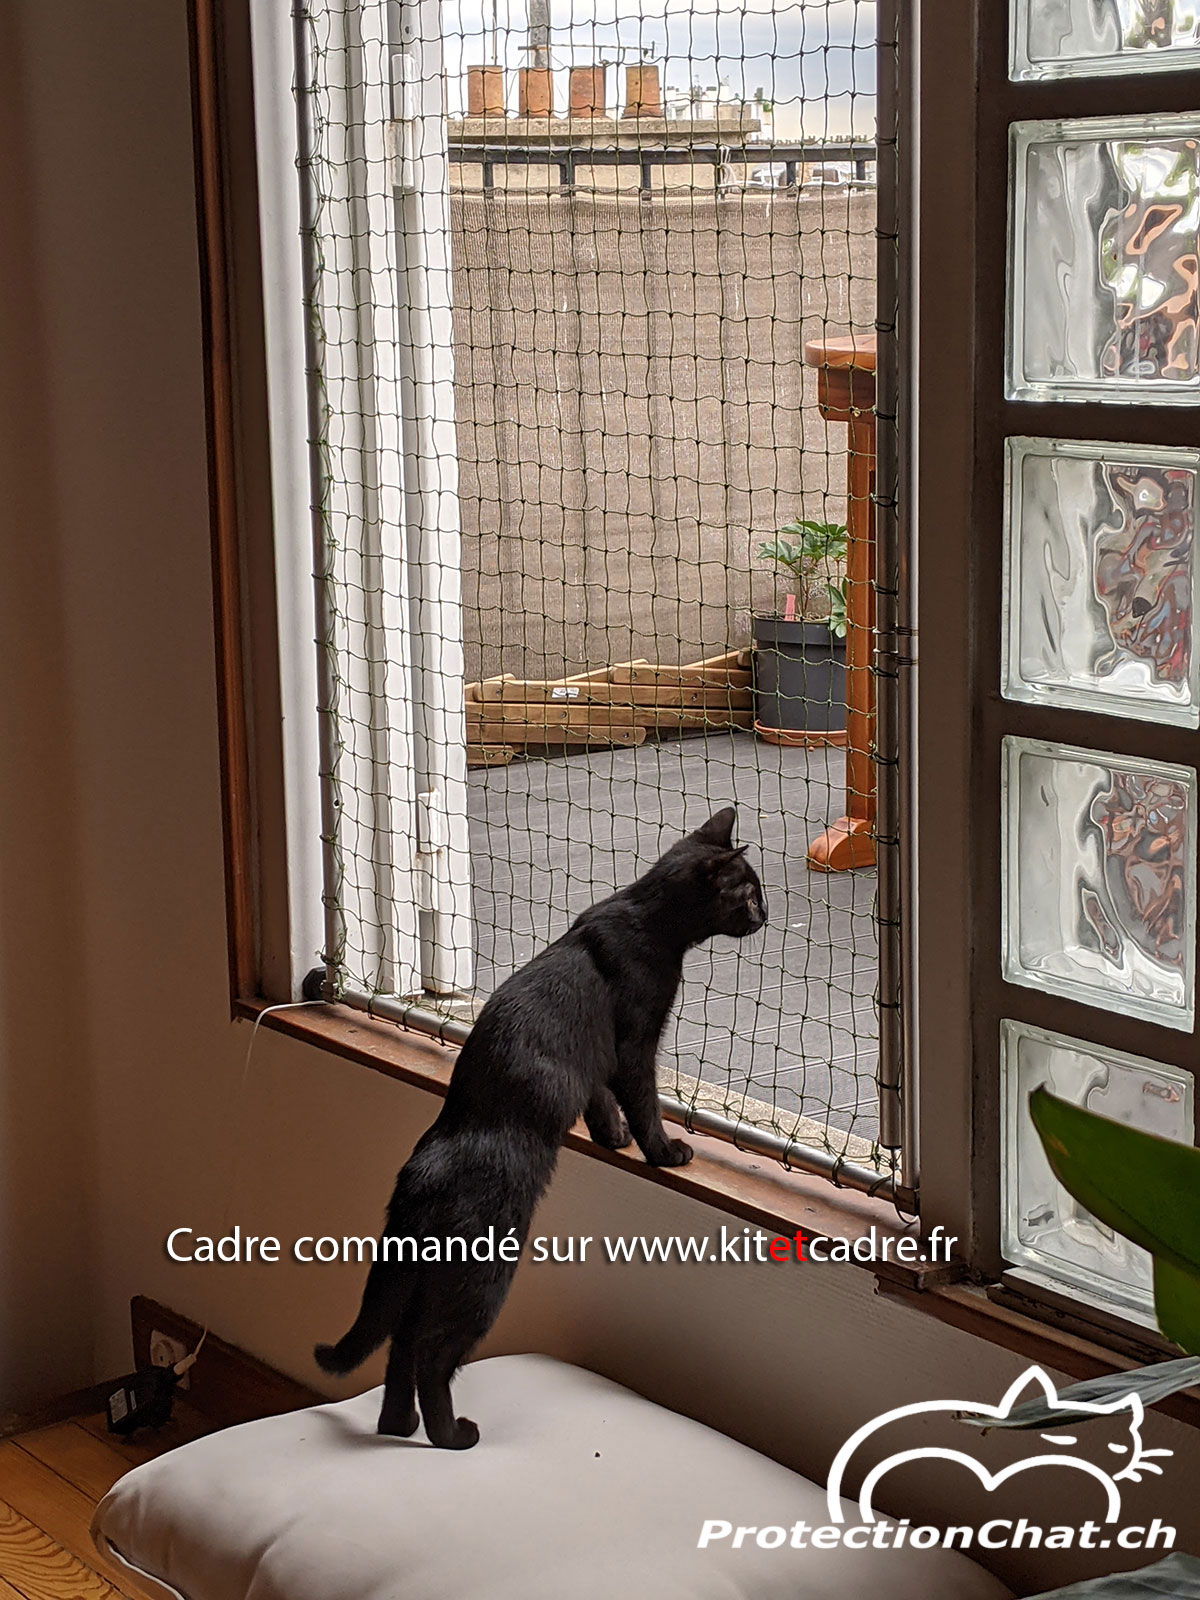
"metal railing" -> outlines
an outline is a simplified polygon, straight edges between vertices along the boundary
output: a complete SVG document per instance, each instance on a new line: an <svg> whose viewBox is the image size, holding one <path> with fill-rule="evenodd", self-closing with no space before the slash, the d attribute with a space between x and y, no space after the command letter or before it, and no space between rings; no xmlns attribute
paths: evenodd
<svg viewBox="0 0 1200 1600"><path fill-rule="evenodd" d="M769 187L772 192L798 190L800 171L804 166L843 162L852 164L855 183L868 183L867 166L877 160L877 147L875 141L805 142L744 142L729 144L714 140L664 144L588 143L585 137L570 140L480 139L451 135L448 154L451 164L481 166L483 190L494 189L496 166L537 166L557 169L560 189L575 188L578 168L633 167L639 170L639 192L653 192L655 169L673 166L712 167L718 187L722 181L722 172L730 168L783 167L783 182ZM743 176L741 182L725 181L738 188L751 188Z"/></svg>
<svg viewBox="0 0 1200 1600"><path fill-rule="evenodd" d="M720 1137L740 1149L778 1161L786 1169L823 1177L840 1187L886 1199L895 1199L895 1175L885 1170L876 1170L832 1152L814 1148L795 1138L787 1138L742 1119L734 1119L722 1113L683 1102L671 1094L660 1092L659 1099L664 1119L682 1126L686 1131ZM471 1023L396 997L369 996L349 988L340 992L322 967L311 972L304 991L306 999L337 1001L353 1010L394 1023L449 1046L462 1046L470 1035Z"/></svg>

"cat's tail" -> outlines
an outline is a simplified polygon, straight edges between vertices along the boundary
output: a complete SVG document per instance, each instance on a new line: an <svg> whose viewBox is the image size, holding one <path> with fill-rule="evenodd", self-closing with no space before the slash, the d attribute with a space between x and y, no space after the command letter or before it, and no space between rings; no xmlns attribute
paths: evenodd
<svg viewBox="0 0 1200 1600"><path fill-rule="evenodd" d="M369 1274L359 1313L353 1325L336 1344L318 1344L314 1349L314 1358L324 1372L343 1376L355 1369L396 1331L414 1287L413 1275L395 1266L376 1263Z"/></svg>

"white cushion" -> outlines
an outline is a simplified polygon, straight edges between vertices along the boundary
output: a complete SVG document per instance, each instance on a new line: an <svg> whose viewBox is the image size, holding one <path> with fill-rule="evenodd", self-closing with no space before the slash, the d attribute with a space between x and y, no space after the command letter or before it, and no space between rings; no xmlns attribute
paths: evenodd
<svg viewBox="0 0 1200 1600"><path fill-rule="evenodd" d="M1009 1591L958 1552L733 1548L729 1541L697 1549L701 1525L712 1517L757 1527L828 1522L823 1489L699 1423L670 1412L601 1377L546 1357L527 1355L486 1359L466 1367L454 1384L455 1410L478 1421L482 1441L465 1453L431 1449L420 1433L410 1442L375 1435L381 1391L219 1432L140 1466L118 1482L97 1509L92 1531L100 1546L133 1568L151 1593L200 1600L833 1600L1004 1600Z"/></svg>

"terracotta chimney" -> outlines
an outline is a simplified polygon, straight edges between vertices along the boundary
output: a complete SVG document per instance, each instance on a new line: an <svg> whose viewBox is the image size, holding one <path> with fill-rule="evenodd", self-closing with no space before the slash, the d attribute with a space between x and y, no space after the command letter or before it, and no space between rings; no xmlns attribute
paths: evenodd
<svg viewBox="0 0 1200 1600"><path fill-rule="evenodd" d="M571 67L569 77L569 115L573 117L601 117L605 116L606 67L600 66Z"/></svg>
<svg viewBox="0 0 1200 1600"><path fill-rule="evenodd" d="M467 116L472 117L503 117L505 113L505 98L504 67L497 65L468 66L467 73Z"/></svg>
<svg viewBox="0 0 1200 1600"><path fill-rule="evenodd" d="M626 90L623 116L627 118L642 117L662 118L663 110L658 66L654 64L641 64L634 66L627 66L625 70Z"/></svg>
<svg viewBox="0 0 1200 1600"><path fill-rule="evenodd" d="M553 71L550 67L530 66L518 69L518 115L529 118L551 116L553 109Z"/></svg>

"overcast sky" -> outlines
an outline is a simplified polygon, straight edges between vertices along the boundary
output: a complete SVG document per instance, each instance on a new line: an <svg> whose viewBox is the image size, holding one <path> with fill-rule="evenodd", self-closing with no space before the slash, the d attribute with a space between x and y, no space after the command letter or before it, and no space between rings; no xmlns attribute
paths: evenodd
<svg viewBox="0 0 1200 1600"><path fill-rule="evenodd" d="M731 88L749 98L758 86L777 106L777 135L790 138L874 133L874 0L636 0L551 0L551 44L555 65L563 67L599 59L633 61L646 49L662 64L665 86L708 85L727 78ZM462 112L464 67L495 58L512 70L526 61L527 0L496 0L496 50L492 50L492 0L443 0L443 21L452 114ZM621 94L618 67L609 72L609 102Z"/></svg>

